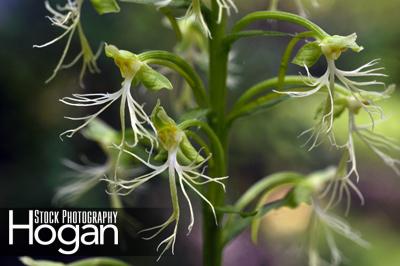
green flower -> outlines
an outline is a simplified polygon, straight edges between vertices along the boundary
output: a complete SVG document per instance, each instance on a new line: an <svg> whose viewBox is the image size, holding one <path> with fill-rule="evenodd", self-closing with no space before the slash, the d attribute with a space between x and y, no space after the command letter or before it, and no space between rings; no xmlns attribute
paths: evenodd
<svg viewBox="0 0 400 266"><path fill-rule="evenodd" d="M163 108L157 105L153 111L152 117L152 121L157 131L157 135L161 148L167 152L167 156L166 161L160 165L151 164L150 159L144 160L134 153L127 150L122 150L126 153L132 156L150 169L149 173L131 179L119 180L108 180L111 185L115 185L119 195L126 195L132 192L140 186L163 173L168 173L169 184L173 211L170 217L163 224L140 231L143 232L155 232L151 235L143 238L148 240L157 236L168 227L172 224L174 224L173 232L158 245L157 251L162 248L159 258L170 248L174 254L174 249L180 218L180 204L178 196L178 185L189 207L190 215L190 223L188 226L188 235L191 231L194 224L194 213L192 203L187 192L187 188L193 191L208 204L216 217L214 207L210 201L200 192L196 186L206 184L211 182L218 183L224 188L222 181L229 177L209 177L204 172L206 163L210 157L204 159L194 148L187 139L185 134L166 113Z"/></svg>
<svg viewBox="0 0 400 266"><path fill-rule="evenodd" d="M341 53L346 51L346 50L350 49L356 52L359 52L363 50L363 47L358 45L356 42L357 36L356 32L347 36L343 36L335 35L324 38L319 44L321 48L323 53L328 59L332 60L336 60L340 57Z"/></svg>
<svg viewBox="0 0 400 266"><path fill-rule="evenodd" d="M134 142L130 145L135 146L141 138L145 138L149 140L152 145L157 144L157 140L155 135L156 131L150 119L144 110L142 105L137 102L133 97L131 91L132 84L136 85L141 83L148 89L157 91L164 88L168 89L172 89L172 85L166 77L154 70L145 63L138 60L137 56L129 51L121 50L112 45L105 45L105 52L107 56L113 58L115 63L118 67L124 80L123 80L121 89L113 93L73 94L73 97L66 97L60 100L62 102L68 105L81 107L102 106L99 111L87 116L73 118L68 116L67 119L84 121L81 125L76 128L65 131L61 136L65 135L70 138L77 132L86 126L110 106L114 101L120 100L120 118L122 130L121 146L125 141L125 114L127 109L130 119L130 123L134 136ZM145 127L147 124L155 134Z"/></svg>
<svg viewBox="0 0 400 266"><path fill-rule="evenodd" d="M53 71L53 73L46 81L46 83L51 81L57 74L59 70L69 68L76 64L82 57L83 59L79 80L82 87L84 87L83 82L83 78L87 69L92 73L99 73L100 71L96 61L100 54L102 46L101 44L96 54L93 52L85 35L80 20L83 0L68 0L64 6L57 6L55 10L49 3L48 1L45 1L45 6L51 15L46 17L50 20L52 26L60 28L63 32L62 34L47 43L40 45L34 45L33 48L43 48L53 44L67 37L67 40L63 52L56 66ZM69 63L64 64L72 39L76 31L78 31L78 35L80 42L81 50L75 58Z"/></svg>

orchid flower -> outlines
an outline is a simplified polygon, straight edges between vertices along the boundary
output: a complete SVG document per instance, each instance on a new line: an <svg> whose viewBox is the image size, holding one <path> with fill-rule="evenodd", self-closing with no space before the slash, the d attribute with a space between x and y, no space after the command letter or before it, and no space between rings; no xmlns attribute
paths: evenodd
<svg viewBox="0 0 400 266"><path fill-rule="evenodd" d="M83 130L82 134L86 139L97 142L102 149L107 160L103 163L99 164L91 162L85 157L82 158L82 163L78 163L68 160L63 160L63 164L70 170L67 174L69 178L68 183L59 188L53 200L57 204L70 204L74 203L86 193L98 184L106 176L112 172L117 161L117 155L111 150L109 148L113 143L118 142L121 136L118 132L99 119L95 119ZM139 173L143 172L143 168L139 167L132 167L125 164L123 168L119 164L118 171L118 177L123 179L134 173Z"/></svg>
<svg viewBox="0 0 400 266"><path fill-rule="evenodd" d="M311 235L308 255L309 253L309 266L331 265L335 266L339 266L343 260L343 256L336 244L333 232L346 238L363 247L368 248L370 244L362 238L360 234L352 229L347 223L338 217L328 213L320 207L319 203L314 198L312 201L313 214L310 226L310 231ZM323 232L326 243L330 251L331 257L330 263L325 262L318 254L318 247L320 244L318 238L319 231Z"/></svg>
<svg viewBox="0 0 400 266"><path fill-rule="evenodd" d="M203 31L209 38L212 38L211 33L206 22L202 13L202 1L200 0L192 0L192 1L184 17L185 18L189 17L193 15L194 16L196 21L200 24ZM217 0L218 8L218 14L217 23L221 23L224 12L226 11L229 16L231 14L231 10L232 8L235 12L239 12L233 0Z"/></svg>
<svg viewBox="0 0 400 266"><path fill-rule="evenodd" d="M110 171L110 165L107 161L105 164L86 164L88 165L79 164L69 160L64 160L63 164L71 170L70 176L75 178L69 182L58 189L56 194L53 200L56 203L65 204L70 204L76 201L80 198L87 192L97 185L105 175Z"/></svg>
<svg viewBox="0 0 400 266"><path fill-rule="evenodd" d="M141 62L134 53L123 50L118 50L118 48L112 45L106 45L105 50L107 56L113 58L116 64L119 68L122 76L124 78L121 89L113 93L73 94L73 97L65 97L59 101L71 106L87 107L96 106L101 106L100 110L91 115L80 117L66 117L67 119L84 121L81 125L73 129L68 130L62 133L61 136L65 135L70 138L77 132L86 126L110 106L114 101L120 100L120 116L122 131L121 145L125 144L125 110L127 106L130 120L130 124L134 135L134 141L130 146L135 146L141 138L146 138L151 142L152 146L157 143L156 137L143 125L147 124L156 133L153 124L141 105L134 99L131 93L131 89L132 83L136 84L141 81L148 89L157 90L164 88L171 89L172 86L168 79L154 70L145 63Z"/></svg>
<svg viewBox="0 0 400 266"><path fill-rule="evenodd" d="M50 5L48 1L45 1L45 6L51 15L46 17L50 20L52 26L58 27L64 31L62 34L50 41L41 45L34 45L33 48L43 48L51 45L67 37L67 40L63 52L56 66L53 71L53 73L46 81L46 83L50 82L57 74L59 70L69 68L76 64L83 57L83 61L79 77L80 84L83 88L83 78L87 69L88 69L90 73L99 73L100 71L97 65L96 61L100 54L102 46L101 44L96 54L93 52L85 35L80 20L83 0L67 0L65 6L57 6L54 8ZM64 64L73 37L76 31L78 31L78 35L80 40L81 50L75 58L69 63Z"/></svg>
<svg viewBox="0 0 400 266"><path fill-rule="evenodd" d="M351 80L355 78L386 77L386 75L379 72L384 68L375 67L379 60L374 60L352 71L347 71L341 70L336 67L335 61L340 57L341 53L349 49L358 52L364 48L359 46L355 43L357 36L354 32L353 34L346 36L340 36L336 35L327 37L323 40L307 44L305 49L301 49L294 60L295 64L303 64L307 72L307 76L304 80L306 85L313 88L307 91L276 91L277 93L286 94L292 97L306 97L321 91L327 88L328 96L327 101L323 109L324 114L316 127L302 133L302 135L309 132L313 132L311 137L308 141L315 139L310 149L317 147L319 135L326 134L332 136L332 132L335 115L335 84L342 84L348 91L361 105L368 113L373 121L374 113L381 113L381 110L374 105L365 104L362 97L363 93L368 92L362 87L378 85L384 85L384 83L375 80L361 81ZM316 58L319 58L318 54L323 54L327 62L327 69L321 77L315 78L311 75L306 61L300 61L303 57L302 53L309 53L311 52L317 54Z"/></svg>
<svg viewBox="0 0 400 266"><path fill-rule="evenodd" d="M348 135L346 144L341 145L335 144L336 148L345 150L338 168L338 174L334 180L326 188L321 197L326 196L330 191L331 195L327 208L335 206L345 195L347 199L346 213L348 213L350 208L350 191L352 190L357 194L360 199L362 204L364 204L364 199L360 191L351 179L354 174L358 183L360 178L357 168L356 153L354 142L354 136L358 137L366 145L386 164L394 170L400 176L400 159L397 154L400 150L400 144L395 140L391 138L375 132L374 127L375 122L369 125L357 125L355 117L363 107L363 105L374 105L374 102L384 99L387 99L394 90L394 86L389 86L388 89L382 92L364 92L362 95L364 102L362 103L351 94L343 99L337 99L337 102L342 102L348 111Z"/></svg>
<svg viewBox="0 0 400 266"><path fill-rule="evenodd" d="M153 112L152 117L153 122L156 127L158 139L162 147L167 153L167 158L164 164L158 165L151 164L150 159L145 160L134 153L124 149L123 151L130 155L150 169L149 173L134 178L130 180L116 180L106 179L110 184L116 186L116 192L120 195L127 195L131 193L140 186L163 173L167 173L168 175L172 205L173 210L171 216L162 224L140 231L143 232L155 232L151 235L143 238L147 240L152 239L158 235L171 225L175 225L172 234L159 243L157 247L157 251L162 248L159 258L170 248L173 254L176 240L180 218L180 206L178 194L178 185L185 198L189 207L190 215L190 223L188 226L188 234L190 234L194 224L194 212L192 203L186 189L190 189L209 205L216 219L216 213L213 205L195 186L202 185L213 182L219 184L225 189L223 182L227 177L211 177L206 175L204 166L211 156L204 158L195 150L188 140L185 134L165 112L162 107L156 106ZM180 155L187 154L188 150L193 155L191 159L187 156L185 161L190 160L186 164L182 162Z"/></svg>

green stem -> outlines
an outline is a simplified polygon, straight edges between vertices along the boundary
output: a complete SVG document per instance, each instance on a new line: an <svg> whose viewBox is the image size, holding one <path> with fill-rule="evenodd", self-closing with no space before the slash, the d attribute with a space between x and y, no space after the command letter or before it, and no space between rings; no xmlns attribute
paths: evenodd
<svg viewBox="0 0 400 266"><path fill-rule="evenodd" d="M289 61L292 54L294 48L299 41L304 38L310 37L314 34L312 32L306 31L308 32L303 32L296 35L288 44L286 48L282 58L278 76L278 86L277 90L281 90L283 87L284 82Z"/></svg>
<svg viewBox="0 0 400 266"><path fill-rule="evenodd" d="M231 125L236 119L244 115L249 114L253 112L259 107L268 103L274 104L288 97L288 95L273 92L273 89L277 89L279 85L279 77L275 77L270 79L265 80L254 85L245 91L239 98L229 114L227 118L227 125ZM301 86L296 90L302 90L310 88L305 82L305 76L294 76L286 76L284 80L284 85L295 86ZM349 94L348 90L344 87L338 84L333 85L335 89L335 93L345 96ZM309 82L314 82L316 78L307 78ZM263 93L267 93L259 97L253 100L257 95ZM321 92L327 89L325 88L321 88Z"/></svg>
<svg viewBox="0 0 400 266"><path fill-rule="evenodd" d="M182 39L182 33L179 26L176 18L172 13L171 9L166 7L161 7L160 10L166 17L170 23L172 28L176 34L177 42L180 42Z"/></svg>
<svg viewBox="0 0 400 266"><path fill-rule="evenodd" d="M227 172L226 166L227 154L227 140L226 119L227 89L226 85L228 56L230 46L224 42L226 25L226 14L224 14L221 22L217 24L218 16L218 4L216 0L212 0L211 5L211 11L208 18L210 31L212 36L209 40L209 91L211 110L212 111L209 117L209 123L216 134L222 147L223 153L222 164L215 163L209 170L211 176L226 176ZM222 225L222 213L217 214L217 226L214 220L213 214L208 205L203 205L203 265L208 266L218 266L222 264L222 253L223 251L221 223ZM216 184L210 184L206 193L207 197L214 206L224 206L224 192L221 187ZM214 145L211 148L214 154L219 148Z"/></svg>
<svg viewBox="0 0 400 266"><path fill-rule="evenodd" d="M230 44L242 38L255 37L267 36L268 37L280 37L293 36L293 34L277 31L273 31L255 30L242 30L244 31L235 32L227 35L224 40L228 44Z"/></svg>
<svg viewBox="0 0 400 266"><path fill-rule="evenodd" d="M238 21L233 28L232 32L237 32L241 30L245 27L254 22L258 20L266 20L271 19L285 21L293 23L301 26L311 31L315 34L318 39L322 39L329 35L322 29L317 25L303 17L293 14L285 12L279 11L257 11L259 12L254 12L247 15Z"/></svg>
<svg viewBox="0 0 400 266"><path fill-rule="evenodd" d="M236 209L241 211L245 209L251 202L257 198L266 191L273 189L278 186L285 184L291 184L299 181L305 178L304 176L295 172L280 172L263 178L259 181L253 185L239 198L234 207Z"/></svg>

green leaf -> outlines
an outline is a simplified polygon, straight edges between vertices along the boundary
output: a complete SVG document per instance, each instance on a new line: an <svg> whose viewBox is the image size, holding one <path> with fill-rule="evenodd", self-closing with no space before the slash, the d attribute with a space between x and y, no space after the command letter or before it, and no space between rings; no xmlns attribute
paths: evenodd
<svg viewBox="0 0 400 266"><path fill-rule="evenodd" d="M158 72L154 70L149 66L145 64L140 68L140 69L137 74L137 77L147 89L156 90L167 89L171 90L173 87L169 80L163 75Z"/></svg>
<svg viewBox="0 0 400 266"><path fill-rule="evenodd" d="M99 14L101 15L109 13L118 13L120 10L120 8L116 0L91 0L92 5Z"/></svg>
<svg viewBox="0 0 400 266"><path fill-rule="evenodd" d="M96 258L85 259L72 263L66 265L68 266L128 266L130 265L120 260L115 259L111 258L100 257Z"/></svg>
<svg viewBox="0 0 400 266"><path fill-rule="evenodd" d="M305 66L310 67L314 65L318 60L322 54L322 52L321 48L317 42L310 42L312 43L307 43L301 48L300 49L293 60L292 63L302 66L307 65Z"/></svg>
<svg viewBox="0 0 400 266"><path fill-rule="evenodd" d="M48 261L42 260L33 260L32 258L28 257L21 257L20 260L24 265L29 266L65 266L65 264L57 262Z"/></svg>

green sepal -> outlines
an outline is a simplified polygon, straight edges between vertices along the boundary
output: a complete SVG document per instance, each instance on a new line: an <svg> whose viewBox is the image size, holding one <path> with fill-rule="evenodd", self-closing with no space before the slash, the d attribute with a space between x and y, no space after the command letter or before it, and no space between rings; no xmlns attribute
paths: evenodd
<svg viewBox="0 0 400 266"><path fill-rule="evenodd" d="M113 45L105 44L105 48L104 48L106 56L114 59L114 62L118 67L120 69L121 75L124 78L133 79L139 70L142 68L143 64L138 58L135 54L125 50L121 50L117 48L117 47Z"/></svg>
<svg viewBox="0 0 400 266"><path fill-rule="evenodd" d="M157 136L162 146L165 150L170 151L176 148L180 143L184 135L183 131L179 129L174 120L170 117L168 115L162 106L161 106L159 101L158 101L152 112L151 117L152 122L157 132Z"/></svg>
<svg viewBox="0 0 400 266"><path fill-rule="evenodd" d="M310 42L301 47L292 61L292 63L301 66L307 65L305 66L310 67L314 65L322 55L322 51L320 45L316 42Z"/></svg>
<svg viewBox="0 0 400 266"><path fill-rule="evenodd" d="M183 136L185 137L183 137L179 147L179 150L182 151L182 155L183 155L188 159L189 163L191 162L200 163L204 161L204 157L199 154L199 153L193 146L190 142L186 135Z"/></svg>
<svg viewBox="0 0 400 266"><path fill-rule="evenodd" d="M99 14L101 15L109 13L116 13L120 12L120 8L116 0L91 0L91 3L92 5Z"/></svg>
<svg viewBox="0 0 400 266"><path fill-rule="evenodd" d="M359 52L363 50L363 46L360 46L356 43L357 35L358 34L354 33L346 36L341 36L337 35L329 36L323 39L319 44L324 55L330 59L332 60L336 60L340 57L341 53L347 51L345 50L350 49L355 52Z"/></svg>
<svg viewBox="0 0 400 266"><path fill-rule="evenodd" d="M158 100L155 107L154 108L151 115L151 120L153 124L157 131L158 131L165 127L170 126L176 126L176 124L174 120L170 117L169 117L164 109L161 105L159 100Z"/></svg>
<svg viewBox="0 0 400 266"><path fill-rule="evenodd" d="M146 64L143 64L142 66L137 73L136 76L137 79L142 82L143 85L148 89L157 91L165 88L166 89L171 90L173 87L170 81L165 76L160 73L156 71Z"/></svg>
<svg viewBox="0 0 400 266"><path fill-rule="evenodd" d="M305 203L309 204L311 200L311 197L314 192L313 187L309 184L301 182L296 186L287 194L286 198L287 202L287 206L291 208L295 208L299 206L301 203Z"/></svg>

